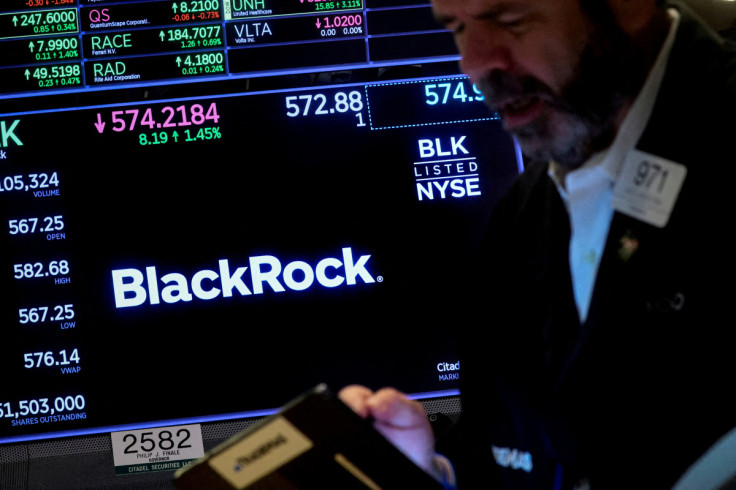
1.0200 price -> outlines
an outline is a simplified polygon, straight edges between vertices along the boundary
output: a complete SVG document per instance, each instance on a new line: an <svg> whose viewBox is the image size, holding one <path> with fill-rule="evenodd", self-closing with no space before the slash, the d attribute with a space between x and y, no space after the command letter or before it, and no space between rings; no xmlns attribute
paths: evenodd
<svg viewBox="0 0 736 490"><path fill-rule="evenodd" d="M38 278L52 276L65 275L69 273L69 265L67 260L59 260L57 261L51 261L47 264L41 263L42 262L19 264L14 264L14 278L19 280L24 279Z"/></svg>

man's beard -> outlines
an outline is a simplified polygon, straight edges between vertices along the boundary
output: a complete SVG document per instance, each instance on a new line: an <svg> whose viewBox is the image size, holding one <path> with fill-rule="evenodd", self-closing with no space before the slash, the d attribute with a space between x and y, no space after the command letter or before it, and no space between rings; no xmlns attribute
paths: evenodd
<svg viewBox="0 0 736 490"><path fill-rule="evenodd" d="M536 160L548 161L552 160L569 169L578 168L595 153L608 147L613 142L621 115L622 109L632 102L646 78L647 70L643 55L617 27L614 32L609 28L607 34L596 32L591 35L588 43L581 54L575 74L558 95L549 86L532 76L518 78L507 73L493 72L478 83L490 107L500 113L499 102L522 99L526 97L539 97L546 107L541 117L531 123L512 130L527 157Z"/></svg>

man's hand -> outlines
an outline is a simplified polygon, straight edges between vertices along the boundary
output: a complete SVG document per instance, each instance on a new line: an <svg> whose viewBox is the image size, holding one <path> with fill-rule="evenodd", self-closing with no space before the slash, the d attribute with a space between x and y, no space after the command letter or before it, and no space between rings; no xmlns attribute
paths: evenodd
<svg viewBox="0 0 736 490"><path fill-rule="evenodd" d="M402 393L392 388L385 388L375 392L363 386L352 385L342 389L338 394L339 398L359 415L364 418L372 418L374 427L398 448L419 466L439 480L441 480L441 472L434 463L435 452L434 447L434 435L426 414L421 404L408 398Z"/></svg>

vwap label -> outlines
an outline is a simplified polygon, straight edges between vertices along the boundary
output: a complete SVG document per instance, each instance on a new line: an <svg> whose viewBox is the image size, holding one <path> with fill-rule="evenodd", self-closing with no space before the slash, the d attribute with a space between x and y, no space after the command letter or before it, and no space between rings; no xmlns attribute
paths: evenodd
<svg viewBox="0 0 736 490"><path fill-rule="evenodd" d="M351 247L342 248L342 258L328 257L319 261L314 267L303 261L293 261L284 266L276 256L266 255L249 257L249 266L243 266L232 269L228 259L218 260L218 271L207 269L198 271L188 278L183 274L174 272L159 277L155 266L145 267L145 272L135 268L119 269L111 271L116 308L137 307L147 302L151 305L191 301L195 298L202 300L210 300L220 297L231 298L236 293L241 296L264 293L264 283L274 292L279 293L289 289L293 291L304 291L313 286L315 281L324 287L355 286L359 280L366 284L377 282L365 266L372 255L362 255L355 262Z"/></svg>

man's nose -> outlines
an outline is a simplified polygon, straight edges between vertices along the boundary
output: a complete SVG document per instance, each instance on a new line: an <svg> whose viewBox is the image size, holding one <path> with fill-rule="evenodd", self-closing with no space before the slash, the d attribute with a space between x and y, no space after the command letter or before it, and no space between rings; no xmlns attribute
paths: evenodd
<svg viewBox="0 0 736 490"><path fill-rule="evenodd" d="M463 32L459 33L456 37L456 42L461 55L460 67L464 73L470 77L472 82L476 83L494 71L509 72L512 67L512 54L509 45L504 39L504 33L485 25L467 25Z"/></svg>

